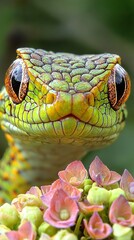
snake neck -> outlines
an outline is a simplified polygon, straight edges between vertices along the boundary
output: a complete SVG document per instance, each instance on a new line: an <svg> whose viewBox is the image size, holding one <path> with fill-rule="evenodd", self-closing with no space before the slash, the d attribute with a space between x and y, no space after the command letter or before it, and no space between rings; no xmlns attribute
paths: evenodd
<svg viewBox="0 0 134 240"><path fill-rule="evenodd" d="M23 157L25 162L24 167L24 171L22 167L21 171L21 175L29 185L36 185L38 186L52 183L52 181L56 179L58 175L58 171L64 169L67 165L69 163L74 160L79 159L81 159L83 155L84 156L86 152L84 148L85 147L73 146L69 144L50 144L38 142L24 142L17 139L16 138L14 143L17 148ZM25 168L26 164L28 165L27 169ZM19 161L19 159L16 160Z"/></svg>

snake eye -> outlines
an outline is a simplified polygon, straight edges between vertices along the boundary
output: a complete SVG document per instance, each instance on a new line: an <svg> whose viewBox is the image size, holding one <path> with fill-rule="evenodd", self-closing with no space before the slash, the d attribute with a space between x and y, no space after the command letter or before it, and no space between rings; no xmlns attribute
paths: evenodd
<svg viewBox="0 0 134 240"><path fill-rule="evenodd" d="M13 62L13 63L9 68L7 71L5 78L5 86L8 93L14 103L20 103L25 98L27 91L29 79L27 71L26 66L22 59L18 59Z"/></svg>
<svg viewBox="0 0 134 240"><path fill-rule="evenodd" d="M131 85L129 76L125 70L118 64L116 64L112 71L108 81L108 90L109 100L111 105L114 110L118 110L122 104L124 104L128 98L130 94Z"/></svg>

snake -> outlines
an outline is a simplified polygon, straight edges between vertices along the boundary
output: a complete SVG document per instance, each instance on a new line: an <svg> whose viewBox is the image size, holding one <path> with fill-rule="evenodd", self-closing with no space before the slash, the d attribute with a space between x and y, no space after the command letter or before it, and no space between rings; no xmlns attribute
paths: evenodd
<svg viewBox="0 0 134 240"><path fill-rule="evenodd" d="M121 59L118 55L109 53L77 55L71 53L67 53L47 51L40 49L28 48L26 47L17 49L17 55L16 59L9 67L5 75L5 81L0 93L0 127L4 132L8 143L8 147L3 156L0 163L0 203L11 200L18 194L26 191L30 186L34 185L38 186L51 183L56 178L58 171L75 159L81 159L89 151L102 148L114 142L124 127L127 115L126 102L129 96L131 87L130 78L128 74L121 65Z"/></svg>

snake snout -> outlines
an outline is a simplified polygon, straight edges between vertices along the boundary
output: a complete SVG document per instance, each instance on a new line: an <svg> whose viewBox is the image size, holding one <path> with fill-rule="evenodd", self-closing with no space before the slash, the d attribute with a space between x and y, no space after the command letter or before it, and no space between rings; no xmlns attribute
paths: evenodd
<svg viewBox="0 0 134 240"><path fill-rule="evenodd" d="M51 120L60 120L64 118L68 118L70 116L80 120L80 121L85 121L85 119L83 119L83 115L85 115L86 114L86 123L88 118L89 119L90 116L89 116L90 113L89 113L89 96L87 97L88 96L82 93L75 93L75 94L70 94L65 92L60 92L56 94L56 92L54 93L54 92L49 92L47 98L46 98L46 103L47 103L47 112L49 115L48 115ZM87 117L87 114L88 114L88 117ZM87 114L85 113L88 112ZM90 112L91 112L91 109Z"/></svg>

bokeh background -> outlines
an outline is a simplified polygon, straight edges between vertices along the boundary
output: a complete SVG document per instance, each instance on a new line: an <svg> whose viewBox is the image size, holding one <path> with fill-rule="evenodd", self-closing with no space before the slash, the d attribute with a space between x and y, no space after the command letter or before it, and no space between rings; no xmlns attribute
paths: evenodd
<svg viewBox="0 0 134 240"><path fill-rule="evenodd" d="M96 154L112 169L122 173L123 169L126 168L134 174L134 100L133 88L134 70L134 0L100 0L28 0L1 0L0 3L0 87L3 85L5 72L8 67L15 58L16 56L15 50L19 47L26 47L42 48L48 50L70 52L78 54L97 53L107 52L119 54L122 58L122 64L129 73L132 80L132 91L127 106L129 113L126 126L124 130L116 142L111 146L105 149L90 153L84 158L84 162L87 166ZM1 157L7 145L3 134L0 130L0 157Z"/></svg>

